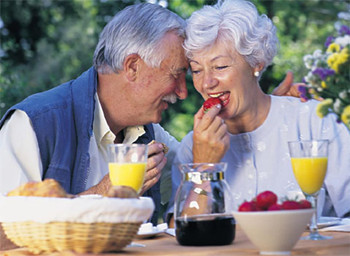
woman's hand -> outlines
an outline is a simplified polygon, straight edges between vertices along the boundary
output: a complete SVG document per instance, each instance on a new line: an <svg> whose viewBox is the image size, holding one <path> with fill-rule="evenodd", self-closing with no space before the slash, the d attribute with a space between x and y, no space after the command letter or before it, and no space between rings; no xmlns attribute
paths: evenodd
<svg viewBox="0 0 350 256"><path fill-rule="evenodd" d="M203 107L202 109L201 107L194 117L193 142L193 163L209 162L213 163L220 162L229 147L229 136L227 131L227 127L222 118L221 119L218 115L221 109L221 105L217 105L217 106L210 108L208 112L204 113Z"/></svg>
<svg viewBox="0 0 350 256"><path fill-rule="evenodd" d="M163 144L157 142L148 146L148 158L144 183L141 191L140 194L141 195L146 191L152 187L160 178L161 176L162 170L166 164L167 160L166 156L165 158L164 148Z"/></svg>

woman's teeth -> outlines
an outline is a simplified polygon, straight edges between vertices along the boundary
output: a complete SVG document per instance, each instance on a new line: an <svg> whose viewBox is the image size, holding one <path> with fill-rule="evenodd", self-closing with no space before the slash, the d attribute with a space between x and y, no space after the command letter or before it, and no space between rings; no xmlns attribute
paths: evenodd
<svg viewBox="0 0 350 256"><path fill-rule="evenodd" d="M211 97L212 97L216 98L221 96L225 93L217 93L219 94L214 94L208 95Z"/></svg>

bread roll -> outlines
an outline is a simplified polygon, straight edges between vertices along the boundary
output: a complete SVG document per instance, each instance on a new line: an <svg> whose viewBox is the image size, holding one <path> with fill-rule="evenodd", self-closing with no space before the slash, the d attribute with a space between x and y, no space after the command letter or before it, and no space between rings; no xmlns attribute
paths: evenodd
<svg viewBox="0 0 350 256"><path fill-rule="evenodd" d="M48 197L70 197L62 187L56 180L52 179L45 179L44 181L38 182L28 182L9 192L8 192L7 196L27 196Z"/></svg>
<svg viewBox="0 0 350 256"><path fill-rule="evenodd" d="M165 143L161 143L163 146L163 151L165 155L169 150L169 149ZM157 141L153 140L147 145L151 145L155 143L157 143L155 142Z"/></svg>
<svg viewBox="0 0 350 256"><path fill-rule="evenodd" d="M132 188L128 186L112 186L104 196L108 197L123 198L139 198L138 193Z"/></svg>

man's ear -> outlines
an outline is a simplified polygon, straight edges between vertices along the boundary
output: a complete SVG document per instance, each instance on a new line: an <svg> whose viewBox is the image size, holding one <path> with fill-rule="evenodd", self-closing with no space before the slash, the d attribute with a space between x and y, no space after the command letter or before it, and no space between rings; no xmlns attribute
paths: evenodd
<svg viewBox="0 0 350 256"><path fill-rule="evenodd" d="M127 56L124 61L123 66L124 71L128 80L133 81L137 78L137 75L139 71L140 67L141 59L139 55L137 54L131 54Z"/></svg>

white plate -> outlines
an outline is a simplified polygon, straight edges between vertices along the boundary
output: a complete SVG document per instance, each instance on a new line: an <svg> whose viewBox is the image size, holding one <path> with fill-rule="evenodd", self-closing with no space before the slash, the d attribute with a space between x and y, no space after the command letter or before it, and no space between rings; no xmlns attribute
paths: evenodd
<svg viewBox="0 0 350 256"><path fill-rule="evenodd" d="M158 231L142 232L138 232L136 238L141 239L152 238L162 233L164 233L164 231L160 231L156 230Z"/></svg>
<svg viewBox="0 0 350 256"><path fill-rule="evenodd" d="M335 217L329 217L321 216L319 219L317 224L318 228L322 228L335 225L340 224L341 220L341 218Z"/></svg>
<svg viewBox="0 0 350 256"><path fill-rule="evenodd" d="M145 223L141 225L137 234L136 238L143 239L148 238L152 238L165 232L167 228L167 225L163 223L156 226L153 226L152 223Z"/></svg>
<svg viewBox="0 0 350 256"><path fill-rule="evenodd" d="M164 232L170 235L175 237L176 236L175 231L175 229L173 228L169 228Z"/></svg>

